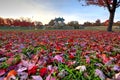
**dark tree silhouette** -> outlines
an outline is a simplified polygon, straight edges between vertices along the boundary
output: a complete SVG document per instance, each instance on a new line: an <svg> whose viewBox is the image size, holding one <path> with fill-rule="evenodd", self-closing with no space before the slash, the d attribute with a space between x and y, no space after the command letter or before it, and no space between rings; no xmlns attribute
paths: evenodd
<svg viewBox="0 0 120 80"><path fill-rule="evenodd" d="M120 6L120 0L78 0L81 2L85 2L87 6L88 5L96 5L102 7L107 7L108 10L110 15L109 18L109 22L108 26L107 31L112 31L112 28L114 20L115 13L116 9Z"/></svg>

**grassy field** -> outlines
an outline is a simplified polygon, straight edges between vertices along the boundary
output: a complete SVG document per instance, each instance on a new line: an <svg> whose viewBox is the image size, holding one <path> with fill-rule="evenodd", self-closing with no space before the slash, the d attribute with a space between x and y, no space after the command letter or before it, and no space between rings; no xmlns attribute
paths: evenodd
<svg viewBox="0 0 120 80"><path fill-rule="evenodd" d="M73 29L69 28L71 29L68 28L60 29L46 28L47 29L43 28L45 29L39 29L41 28L37 29L33 27L29 28L30 27L2 27L4 26L0 27L0 31L15 31L13 30L17 31L15 30L20 31L36 31L34 32L38 31L51 30L84 30L97 31L106 31L107 29L107 27L103 26L88 26L83 29ZM113 31L120 31L120 29L116 29L116 26L113 26Z"/></svg>
<svg viewBox="0 0 120 80"><path fill-rule="evenodd" d="M118 26L113 26L113 32L107 32L107 27L105 26L80 26L78 27L82 29L74 29L75 27L66 26L62 27L58 26L39 26L39 28L31 27L14 27L0 26L0 80L120 80L120 28L115 28Z"/></svg>
<svg viewBox="0 0 120 80"><path fill-rule="evenodd" d="M107 27L105 26L95 26L91 27L86 27L85 30L103 30L103 31L107 30ZM120 29L116 29L117 26L113 26L113 31L120 31Z"/></svg>
<svg viewBox="0 0 120 80"><path fill-rule="evenodd" d="M87 30L34 30L26 30L20 29L23 31L16 31L18 30L11 31L8 29L0 31L0 80L10 80L11 75L14 75L15 79L14 80L25 80L37 80L33 78L35 77L39 78L39 80L120 80L120 79L116 78L114 79L114 76L118 75L120 70L119 68L120 62L120 33L116 31L116 32L111 33L104 31L92 31L85 29ZM11 74L10 76L9 78L9 74Z"/></svg>

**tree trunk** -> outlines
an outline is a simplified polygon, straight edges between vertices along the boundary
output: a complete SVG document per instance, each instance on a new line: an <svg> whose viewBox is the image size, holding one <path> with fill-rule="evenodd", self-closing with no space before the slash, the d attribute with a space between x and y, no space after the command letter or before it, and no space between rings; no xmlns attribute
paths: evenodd
<svg viewBox="0 0 120 80"><path fill-rule="evenodd" d="M107 31L110 32L112 31L112 27L114 22L114 19L115 11L112 11L111 13L110 11L109 22L108 26Z"/></svg>

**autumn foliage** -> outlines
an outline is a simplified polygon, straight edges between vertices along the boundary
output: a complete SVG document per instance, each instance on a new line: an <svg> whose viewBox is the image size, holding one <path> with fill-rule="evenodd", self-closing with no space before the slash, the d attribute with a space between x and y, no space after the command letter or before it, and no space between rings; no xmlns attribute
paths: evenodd
<svg viewBox="0 0 120 80"><path fill-rule="evenodd" d="M108 4L112 4L112 1L114 0L86 0L86 3L89 5L93 4L93 5L106 6L108 5L105 5L107 1Z"/></svg>
<svg viewBox="0 0 120 80"><path fill-rule="evenodd" d="M10 26L15 27L19 26L17 27L31 27L29 26L33 27L37 26L41 26L43 24L40 22L33 21L35 22L33 22L26 19L22 20L23 19L16 19L8 18L4 18L0 17L0 26L6 26L10 27Z"/></svg>
<svg viewBox="0 0 120 80"><path fill-rule="evenodd" d="M61 30L59 31L45 31L35 32L31 31L27 32L17 31L1 31L0 34L0 43L1 41L0 48L0 80L8 80L11 78L22 80L29 80L27 79L36 80L72 80L82 80L82 79L86 80L90 79L91 80L104 80L111 79L115 80L116 79L120 80L119 76L118 75L120 71L120 34L119 32L115 32L111 33L103 31L90 31L70 30Z"/></svg>

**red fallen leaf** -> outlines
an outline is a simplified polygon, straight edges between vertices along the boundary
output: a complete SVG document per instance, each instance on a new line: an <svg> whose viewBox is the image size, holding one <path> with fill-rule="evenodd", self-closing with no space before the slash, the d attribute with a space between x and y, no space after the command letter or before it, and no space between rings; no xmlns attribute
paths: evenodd
<svg viewBox="0 0 120 80"><path fill-rule="evenodd" d="M77 62L75 61L66 61L67 66L71 66L75 64Z"/></svg>
<svg viewBox="0 0 120 80"><path fill-rule="evenodd" d="M40 53L44 54L46 52L44 51L46 50L42 49L41 48Z"/></svg>
<svg viewBox="0 0 120 80"><path fill-rule="evenodd" d="M53 46L54 44L51 40L49 44L51 46Z"/></svg>
<svg viewBox="0 0 120 80"><path fill-rule="evenodd" d="M6 80L10 80L11 78L15 78L15 77L17 74L18 73L14 70L13 70L9 71L9 72L5 78L3 79Z"/></svg>
<svg viewBox="0 0 120 80"><path fill-rule="evenodd" d="M38 53L37 55L33 55L32 58L32 62L36 63L38 61L39 55Z"/></svg>
<svg viewBox="0 0 120 80"><path fill-rule="evenodd" d="M43 76L41 77L45 76L46 73L47 75L47 68L45 67L43 68L41 68L39 72L40 72L40 76Z"/></svg>
<svg viewBox="0 0 120 80"><path fill-rule="evenodd" d="M100 53L96 53L96 57L99 58L101 57L101 54Z"/></svg>
<svg viewBox="0 0 120 80"><path fill-rule="evenodd" d="M28 39L26 39L25 42L29 43L31 41Z"/></svg>
<svg viewBox="0 0 120 80"><path fill-rule="evenodd" d="M102 54L101 57L103 61L104 64L108 62L109 60L109 58L105 55L107 54Z"/></svg>
<svg viewBox="0 0 120 80"><path fill-rule="evenodd" d="M65 51L66 49L67 51L67 47L66 47L61 48Z"/></svg>
<svg viewBox="0 0 120 80"><path fill-rule="evenodd" d="M117 59L119 59L120 58L120 54L119 53L114 57Z"/></svg>
<svg viewBox="0 0 120 80"><path fill-rule="evenodd" d="M74 59L76 57L72 54L70 54L69 57L70 59Z"/></svg>
<svg viewBox="0 0 120 80"><path fill-rule="evenodd" d="M0 76L4 75L5 74L5 70L3 69L1 69L0 72Z"/></svg>
<svg viewBox="0 0 120 80"><path fill-rule="evenodd" d="M91 54L90 53L92 52L89 51L85 51L87 52L82 52L83 57L85 55Z"/></svg>
<svg viewBox="0 0 120 80"><path fill-rule="evenodd" d="M90 57L86 56L85 55L86 59L86 63L90 63Z"/></svg>
<svg viewBox="0 0 120 80"><path fill-rule="evenodd" d="M112 50L112 46L106 46L105 49L106 47L106 51L110 52Z"/></svg>
<svg viewBox="0 0 120 80"><path fill-rule="evenodd" d="M68 42L73 42L73 39L69 39Z"/></svg>
<svg viewBox="0 0 120 80"><path fill-rule="evenodd" d="M56 50L60 51L61 47L59 45L58 47L57 45Z"/></svg>
<svg viewBox="0 0 120 80"><path fill-rule="evenodd" d="M10 43L11 44L7 44L5 47L6 50L10 50L12 48L12 44Z"/></svg>
<svg viewBox="0 0 120 80"><path fill-rule="evenodd" d="M120 34L118 37L119 41L120 39Z"/></svg>
<svg viewBox="0 0 120 80"><path fill-rule="evenodd" d="M4 49L0 49L0 55L4 55L4 54L6 50Z"/></svg>
<svg viewBox="0 0 120 80"><path fill-rule="evenodd" d="M10 58L5 62L10 65L11 65L14 60L14 58L10 57L12 58Z"/></svg>
<svg viewBox="0 0 120 80"><path fill-rule="evenodd" d="M38 44L42 45L45 45L47 43L43 41Z"/></svg>
<svg viewBox="0 0 120 80"><path fill-rule="evenodd" d="M7 77L14 75L15 77L17 74L18 73L14 70L11 70L8 74Z"/></svg>
<svg viewBox="0 0 120 80"><path fill-rule="evenodd" d="M105 51L104 50L104 46L101 45L98 47L101 52Z"/></svg>
<svg viewBox="0 0 120 80"><path fill-rule="evenodd" d="M5 56L10 57L14 56L15 55L11 52L7 52L5 55Z"/></svg>
<svg viewBox="0 0 120 80"><path fill-rule="evenodd" d="M36 73L37 71L38 66L33 66L32 69L28 70L28 75L31 75Z"/></svg>
<svg viewBox="0 0 120 80"><path fill-rule="evenodd" d="M57 39L62 39L63 37L62 36L58 36Z"/></svg>

